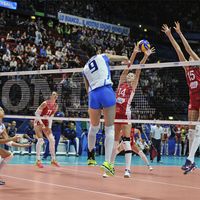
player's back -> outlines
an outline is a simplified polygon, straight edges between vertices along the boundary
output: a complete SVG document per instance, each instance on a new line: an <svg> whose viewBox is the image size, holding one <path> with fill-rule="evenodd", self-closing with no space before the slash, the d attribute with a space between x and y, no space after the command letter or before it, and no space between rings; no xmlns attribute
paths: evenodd
<svg viewBox="0 0 200 200"><path fill-rule="evenodd" d="M90 91L103 86L112 84L110 72L109 61L108 57L104 54L101 54L94 56L88 61L84 67L83 72L84 75L88 81L89 85L89 91Z"/></svg>

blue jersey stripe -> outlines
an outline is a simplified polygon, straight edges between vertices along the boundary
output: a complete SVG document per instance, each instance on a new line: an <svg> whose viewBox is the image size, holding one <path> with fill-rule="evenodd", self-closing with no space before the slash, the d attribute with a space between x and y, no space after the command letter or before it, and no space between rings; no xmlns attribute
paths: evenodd
<svg viewBox="0 0 200 200"><path fill-rule="evenodd" d="M109 63L110 65L110 60L109 59L106 55L102 55L102 56L104 60L108 70L108 74L107 79L109 79L111 75L110 74L110 67Z"/></svg>

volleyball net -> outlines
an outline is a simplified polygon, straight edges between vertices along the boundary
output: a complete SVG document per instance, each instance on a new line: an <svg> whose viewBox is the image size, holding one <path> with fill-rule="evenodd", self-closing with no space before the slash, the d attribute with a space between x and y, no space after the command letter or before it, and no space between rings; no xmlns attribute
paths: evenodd
<svg viewBox="0 0 200 200"><path fill-rule="evenodd" d="M82 68L75 68L71 69L45 70L29 71L1 72L0 76L1 105L4 109L6 114L5 118L10 119L35 119L34 112L40 104L49 97L52 91L57 91L59 96L58 100L59 109L59 113L63 113L61 118L59 114L52 118L54 120L77 121L89 121L88 114L88 97L85 88L82 75ZM187 111L189 100L189 94L184 71L182 67L185 66L200 66L200 61L192 61L188 62L179 62L157 63L132 65L129 70L142 69L140 80L131 105L132 115L132 119L128 122L143 124L149 123L158 124L172 124L195 125L200 123L198 122L192 122L187 120ZM122 65L118 66L111 66L111 71L114 91L117 88L119 81L120 74L127 65ZM128 120L115 120L118 122L125 122Z"/></svg>

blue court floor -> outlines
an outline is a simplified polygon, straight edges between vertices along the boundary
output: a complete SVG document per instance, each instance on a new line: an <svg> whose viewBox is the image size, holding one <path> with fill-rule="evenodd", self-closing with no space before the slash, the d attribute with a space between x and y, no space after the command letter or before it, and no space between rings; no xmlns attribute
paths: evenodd
<svg viewBox="0 0 200 200"><path fill-rule="evenodd" d="M66 156L62 155L64 156L57 156L57 159L59 163L63 166L86 166L87 164L87 157L85 156L76 157L74 156ZM180 166L184 164L186 157L170 156L162 156L162 161L161 163L157 163L155 159L153 163L150 164L153 166L157 165L160 166ZM29 156L27 155L15 155L10 164L29 164L31 165L35 164L35 159L36 159L34 155ZM133 156L132 159L132 166L144 166L144 162L141 160L139 156ZM117 156L115 165L120 166L124 166L125 164L125 160L124 156ZM98 164L100 165L102 164L104 160L104 156L97 156L96 159ZM195 160L197 166L200 166L200 157L196 157ZM43 164L49 164L50 162L50 157L44 160L43 159Z"/></svg>

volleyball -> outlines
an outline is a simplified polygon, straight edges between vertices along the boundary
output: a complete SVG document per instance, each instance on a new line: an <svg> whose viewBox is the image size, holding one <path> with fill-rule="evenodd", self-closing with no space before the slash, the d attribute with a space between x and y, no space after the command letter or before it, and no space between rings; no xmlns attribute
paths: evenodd
<svg viewBox="0 0 200 200"><path fill-rule="evenodd" d="M141 40L137 43L139 44L139 49L143 52L148 51L146 50L150 49L150 43L146 40Z"/></svg>

